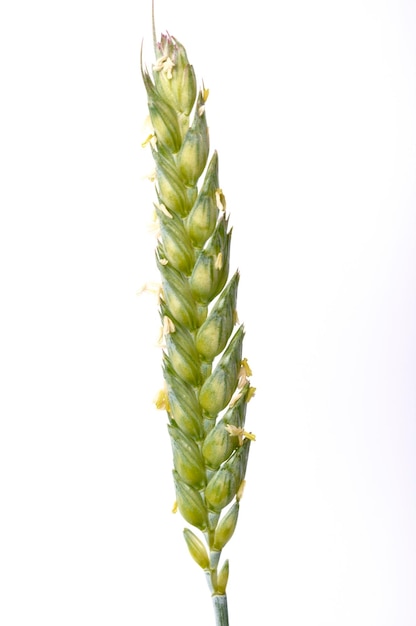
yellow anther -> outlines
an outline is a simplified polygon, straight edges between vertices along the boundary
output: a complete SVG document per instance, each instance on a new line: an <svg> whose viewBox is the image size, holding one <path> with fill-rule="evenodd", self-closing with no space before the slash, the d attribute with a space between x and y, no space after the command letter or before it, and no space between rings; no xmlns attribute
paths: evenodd
<svg viewBox="0 0 416 626"><path fill-rule="evenodd" d="M208 89L204 87L202 90L202 97L204 102L206 102L208 98L209 94L209 89Z"/></svg>
<svg viewBox="0 0 416 626"><path fill-rule="evenodd" d="M242 500L240 499L242 498L246 483L246 480L243 480L241 483L236 495L236 500L238 501Z"/></svg>
<svg viewBox="0 0 416 626"><path fill-rule="evenodd" d="M214 267L215 265L215 269L220 270L222 269L223 265L223 256L221 252L217 255L215 262Z"/></svg>
<svg viewBox="0 0 416 626"><path fill-rule="evenodd" d="M248 377L252 375L252 371L248 364L248 363L247 359L243 359L241 363L240 371L239 373L238 388L240 389L244 387L248 381Z"/></svg>
<svg viewBox="0 0 416 626"><path fill-rule="evenodd" d="M164 335L175 332L175 326L173 322L168 316L164 316L163 321L163 333Z"/></svg>
<svg viewBox="0 0 416 626"><path fill-rule="evenodd" d="M255 395L256 389L255 387L250 387L247 392L246 397L246 402L248 403L251 399Z"/></svg>
<svg viewBox="0 0 416 626"><path fill-rule="evenodd" d="M169 401L166 387L163 387L157 394L154 400L155 405L158 410L164 410L169 411L170 409Z"/></svg>
<svg viewBox="0 0 416 626"><path fill-rule="evenodd" d="M245 431L243 428L237 427L231 424L229 424L225 426L225 428L229 433L232 436L237 436L238 438L238 442L240 446L244 444L243 443L244 438L251 439L249 440L255 441L256 439L255 435L253 433Z"/></svg>
<svg viewBox="0 0 416 626"><path fill-rule="evenodd" d="M172 512L173 514L177 513L178 508L178 504L176 500L175 501L172 508Z"/></svg>
<svg viewBox="0 0 416 626"><path fill-rule="evenodd" d="M217 208L221 211L225 211L226 208L226 204L225 197L221 189L217 189L215 192L215 197Z"/></svg>
<svg viewBox="0 0 416 626"><path fill-rule="evenodd" d="M143 148L147 146L152 140L155 136L154 133L150 133L145 140L141 144Z"/></svg>
<svg viewBox="0 0 416 626"><path fill-rule="evenodd" d="M248 361L245 357L242 361L242 366L245 370L246 372L246 376L248 377L252 376L252 371L248 363Z"/></svg>
<svg viewBox="0 0 416 626"><path fill-rule="evenodd" d="M146 138L142 143L142 147L146 147L149 143L154 146L156 142L156 137L152 123L150 115L147 115L143 122L141 131Z"/></svg>

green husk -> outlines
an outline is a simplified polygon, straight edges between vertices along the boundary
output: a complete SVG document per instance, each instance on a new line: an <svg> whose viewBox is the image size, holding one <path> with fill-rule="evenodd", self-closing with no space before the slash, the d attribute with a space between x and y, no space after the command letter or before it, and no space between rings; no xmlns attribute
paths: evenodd
<svg viewBox="0 0 416 626"><path fill-rule="evenodd" d="M244 328L237 323L236 303L240 276L237 270L229 280L231 236L225 198L219 184L218 154L214 151L211 157L206 112L208 92L204 87L198 90L195 74L182 43L169 35L162 35L158 42L154 33L155 62L150 72L141 64L153 133L149 143L156 170L156 218L159 224L156 249L156 262L161 276L160 313L163 329L163 374L166 388L158 394L157 406L166 410L172 447L173 473L178 509L186 521L200 532L200 537L186 527L184 537L192 558L205 571L212 596L217 625L228 626L226 589L229 571L228 560L220 567L221 552L236 530L251 441L256 438L244 430L247 403L254 393L249 380L251 371L243 354Z"/></svg>

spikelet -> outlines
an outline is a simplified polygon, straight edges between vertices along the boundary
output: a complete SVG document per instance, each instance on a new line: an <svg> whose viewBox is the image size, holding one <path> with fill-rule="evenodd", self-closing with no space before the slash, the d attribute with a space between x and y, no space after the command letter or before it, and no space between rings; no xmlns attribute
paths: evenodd
<svg viewBox="0 0 416 626"><path fill-rule="evenodd" d="M147 149L151 150L156 165L155 208L159 225L156 258L161 277L160 313L164 330L163 353L163 369L165 388L159 406L167 411L169 433L172 445L173 473L178 509L187 522L200 532L201 538L189 529L185 529L184 536L192 557L206 573L210 589L219 606L226 607L226 599L219 601L217 596L225 596L228 577L228 560L219 568L220 553L235 532L252 436L244 430L247 403L254 391L249 382L251 371L243 354L244 329L237 321L236 307L239 271L229 278L231 233L224 195L219 184L218 154L214 151L211 156L206 111L207 89L198 90L195 74L182 44L171 35L162 35L160 41L155 41L156 60L150 72L142 63L142 72L154 136Z"/></svg>

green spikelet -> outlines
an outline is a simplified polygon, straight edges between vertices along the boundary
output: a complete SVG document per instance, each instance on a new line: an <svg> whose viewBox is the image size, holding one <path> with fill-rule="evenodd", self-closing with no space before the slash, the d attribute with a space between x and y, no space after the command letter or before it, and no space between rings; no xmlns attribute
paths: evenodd
<svg viewBox="0 0 416 626"><path fill-rule="evenodd" d="M155 208L158 225L156 261L161 277L160 313L163 329L163 370L165 389L158 395L157 406L166 410L173 457L173 475L179 512L189 524L202 532L206 545L189 529L185 529L184 537L191 555L205 572L214 601L217 623L226 626L228 622L226 591L228 576L228 561L218 570L221 552L234 533L238 517L252 435L244 430L247 403L255 392L249 381L251 371L243 354L244 329L237 321L237 293L240 276L238 270L229 278L231 237L225 199L219 184L218 154L214 151L211 157L206 110L208 92L204 87L198 90L195 74L182 44L169 35L162 35L160 41L155 41L155 61L150 72L141 64L153 134L149 142L156 170Z"/></svg>

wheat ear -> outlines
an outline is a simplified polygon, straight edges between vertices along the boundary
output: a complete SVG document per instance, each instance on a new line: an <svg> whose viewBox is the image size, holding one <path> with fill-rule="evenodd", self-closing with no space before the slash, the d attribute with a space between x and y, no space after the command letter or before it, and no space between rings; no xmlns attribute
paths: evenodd
<svg viewBox="0 0 416 626"><path fill-rule="evenodd" d="M153 131L148 140L156 168L156 193L155 212L158 225L156 261L161 276L160 309L163 331L163 371L165 386L156 399L157 407L166 411L173 454L173 476L176 492L176 504L182 516L194 529L185 528L184 537L191 556L205 573L212 596L217 626L229 626L226 590L229 567L227 559L220 567L221 552L232 536L236 527L251 441L256 437L244 429L247 403L255 392L249 381L251 370L242 355L244 328L237 321L236 304L239 275L238 270L229 278L231 231L224 196L219 184L217 153L209 154L209 137L205 110L208 92L204 87L198 91L193 67L189 64L186 51L179 41L169 35L162 35L159 42L154 35L155 62L150 73L142 64L142 73Z"/></svg>

